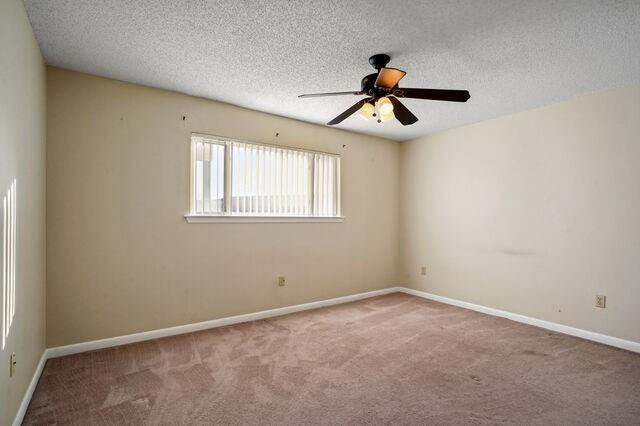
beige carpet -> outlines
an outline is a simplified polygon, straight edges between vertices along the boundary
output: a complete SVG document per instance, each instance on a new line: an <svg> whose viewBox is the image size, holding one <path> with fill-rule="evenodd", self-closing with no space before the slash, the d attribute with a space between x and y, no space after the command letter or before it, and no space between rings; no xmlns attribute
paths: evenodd
<svg viewBox="0 0 640 426"><path fill-rule="evenodd" d="M640 355L479 313L397 293L367 300L280 317L49 360L24 420L26 424L336 424L640 424Z"/></svg>

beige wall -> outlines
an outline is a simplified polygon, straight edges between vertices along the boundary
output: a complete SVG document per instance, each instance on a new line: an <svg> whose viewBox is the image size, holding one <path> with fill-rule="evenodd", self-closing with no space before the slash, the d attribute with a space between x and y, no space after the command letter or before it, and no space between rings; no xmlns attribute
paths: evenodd
<svg viewBox="0 0 640 426"><path fill-rule="evenodd" d="M15 315L5 349L0 348L0 425L10 424L13 420L44 349L45 337L45 130L46 123L45 106L45 68L21 0L2 0L0 4L0 203L2 203L12 181L16 180L17 217L16 240L16 304ZM17 353L17 374L9 378L9 358L11 353ZM0 259L2 259L2 234L3 206L0 204Z"/></svg>
<svg viewBox="0 0 640 426"><path fill-rule="evenodd" d="M47 345L55 346L212 319L383 288L395 284L399 277L399 143L287 119L176 93L134 85L48 67L48 91L47 320ZM343 223L187 224L183 217L189 206L189 138L192 131L243 139L342 153ZM287 277L287 286L281 289L276 285L279 274Z"/></svg>
<svg viewBox="0 0 640 426"><path fill-rule="evenodd" d="M48 228L47 345L55 346L228 316L360 292L400 284L442 295L640 342L639 315L640 216L639 117L640 87L586 95L568 102L455 129L402 144L295 121L188 96L57 69L48 68ZM188 208L188 139L192 131L250 140L336 152L343 154L343 207L348 220L340 224L187 224L182 217ZM603 310L593 307L595 294L606 294L609 306ZM276 286L276 276L285 274L289 283L284 289ZM418 275L422 264L429 268L426 278Z"/></svg>
<svg viewBox="0 0 640 426"><path fill-rule="evenodd" d="M640 342L640 157L640 86L588 95L558 104L444 132L402 144L402 232L402 244L404 279L411 287L440 295ZM595 294L607 295L607 309L594 308ZM421 265L429 267L427 276L420 276Z"/></svg>

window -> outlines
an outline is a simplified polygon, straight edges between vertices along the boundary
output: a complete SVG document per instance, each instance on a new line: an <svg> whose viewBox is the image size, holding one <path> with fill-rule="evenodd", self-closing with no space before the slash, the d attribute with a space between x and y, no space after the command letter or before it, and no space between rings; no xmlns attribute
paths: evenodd
<svg viewBox="0 0 640 426"><path fill-rule="evenodd" d="M305 219L340 219L340 155L231 140L209 136L193 134L191 140L191 210L186 219L194 222L215 220L201 220L205 218L278 218Z"/></svg>
<svg viewBox="0 0 640 426"><path fill-rule="evenodd" d="M14 179L3 199L2 256L2 351L5 348L11 329L15 314L16 302L16 246L17 222L16 208L17 204L16 191L16 180Z"/></svg>

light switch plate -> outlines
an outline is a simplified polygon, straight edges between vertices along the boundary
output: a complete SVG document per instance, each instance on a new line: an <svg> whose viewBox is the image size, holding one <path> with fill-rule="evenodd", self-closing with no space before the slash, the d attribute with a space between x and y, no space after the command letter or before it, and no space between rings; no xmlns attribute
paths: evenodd
<svg viewBox="0 0 640 426"><path fill-rule="evenodd" d="M595 300L595 306L599 308L606 308L606 296L604 295L596 295Z"/></svg>

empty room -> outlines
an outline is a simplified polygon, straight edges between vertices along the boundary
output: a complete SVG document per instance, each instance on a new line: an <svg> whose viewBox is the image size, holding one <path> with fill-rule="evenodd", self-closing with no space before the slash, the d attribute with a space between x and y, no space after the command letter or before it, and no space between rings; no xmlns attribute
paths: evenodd
<svg viewBox="0 0 640 426"><path fill-rule="evenodd" d="M376 0L314 1L262 0L0 0L0 258L1 272L0 425L134 425L469 424L640 425L640 0Z"/></svg>

